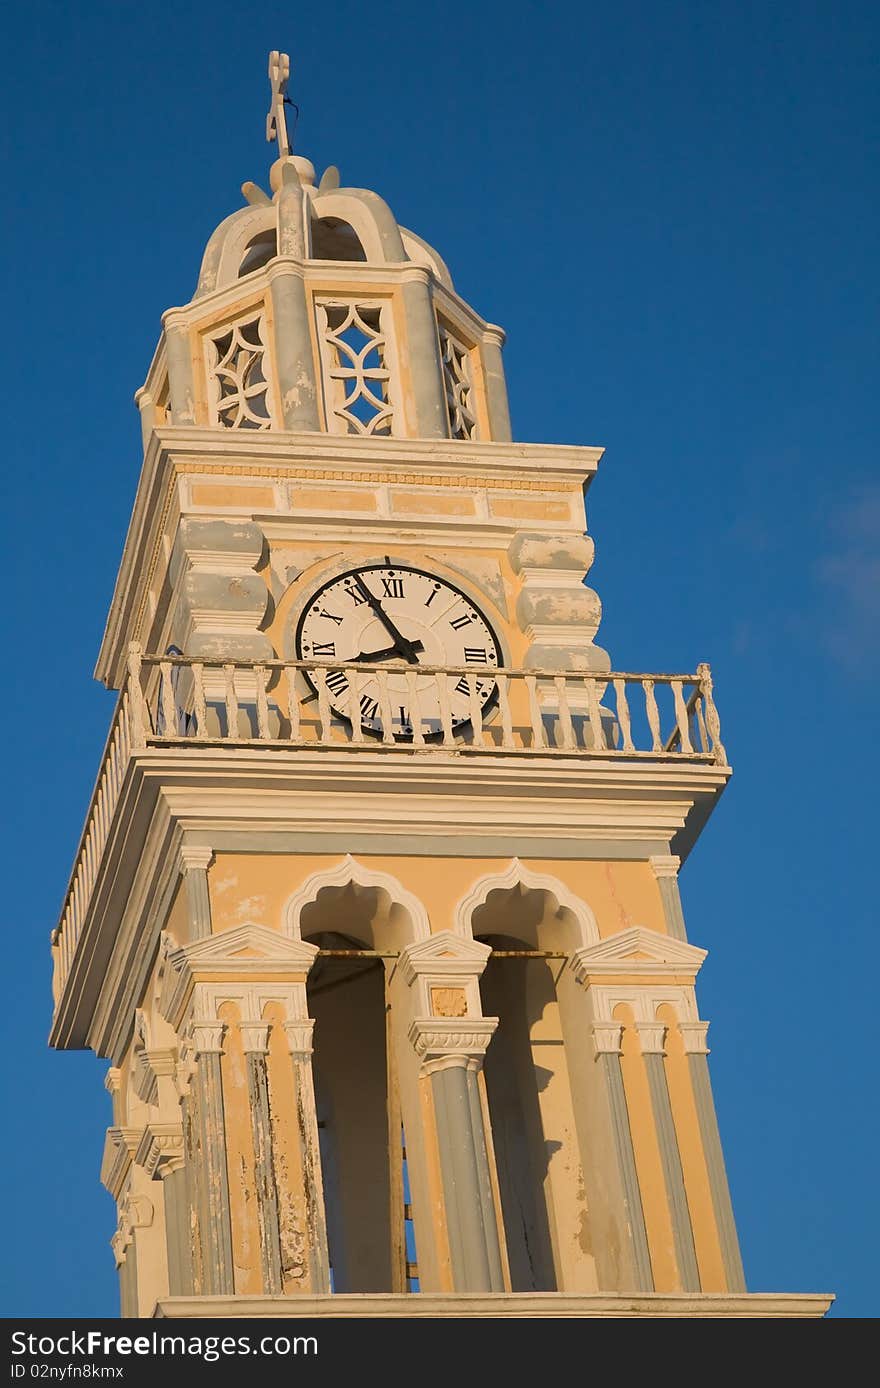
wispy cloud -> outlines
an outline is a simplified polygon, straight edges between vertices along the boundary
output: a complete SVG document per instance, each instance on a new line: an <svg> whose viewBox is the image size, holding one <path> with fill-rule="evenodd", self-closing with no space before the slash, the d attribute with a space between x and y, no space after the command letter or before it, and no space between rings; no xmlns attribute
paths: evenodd
<svg viewBox="0 0 880 1388"><path fill-rule="evenodd" d="M873 674L880 665L880 482L870 482L860 486L841 502L828 518L829 549L817 562L817 574L832 598L826 614L825 638L830 651L852 669Z"/></svg>

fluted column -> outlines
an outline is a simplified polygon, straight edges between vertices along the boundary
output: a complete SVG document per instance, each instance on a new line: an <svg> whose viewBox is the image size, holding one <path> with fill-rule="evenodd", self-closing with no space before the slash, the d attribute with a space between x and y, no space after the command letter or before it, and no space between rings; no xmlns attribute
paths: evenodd
<svg viewBox="0 0 880 1388"><path fill-rule="evenodd" d="M685 941L687 937L678 882L678 873L680 866L680 856L668 854L651 856L649 862L658 884L668 933L674 938Z"/></svg>
<svg viewBox="0 0 880 1388"><path fill-rule="evenodd" d="M700 1281L692 1226L678 1142L671 1105L665 1068L664 1038L667 1026L661 1022L635 1022L646 1072L673 1234L677 1265L683 1291L700 1291Z"/></svg>
<svg viewBox="0 0 880 1388"><path fill-rule="evenodd" d="M282 1281L278 1202L274 1167L266 1063L269 1023L243 1023L240 1027L246 1062L248 1093L252 1124L263 1283L265 1293L278 1296L283 1290Z"/></svg>
<svg viewBox="0 0 880 1388"><path fill-rule="evenodd" d="M284 1024L294 1073L294 1087L296 1110L296 1123L300 1146L300 1158L305 1190L307 1232L305 1250L308 1261L310 1284L316 1294L330 1291L329 1259L324 1198L312 1062L314 1020L302 1017Z"/></svg>
<svg viewBox="0 0 880 1388"><path fill-rule="evenodd" d="M210 900L207 876L207 870L213 857L213 850L209 847L182 843L179 852L181 873L184 880L188 906L190 937L192 941L209 937L212 929Z"/></svg>
<svg viewBox="0 0 880 1388"><path fill-rule="evenodd" d="M728 1290L741 1293L747 1289L730 1195L708 1066L708 1048L705 1041L709 1023L701 1021L679 1023L684 1043L702 1142Z"/></svg>
<svg viewBox="0 0 880 1388"><path fill-rule="evenodd" d="M644 1215L621 1065L622 1024L615 1021L596 1021L592 1025L596 1062L601 1073L611 1124L611 1129L631 1243L636 1291L653 1291L653 1276Z"/></svg>
<svg viewBox="0 0 880 1388"><path fill-rule="evenodd" d="M191 1043L196 1059L190 1094L194 1100L202 1169L199 1190L198 1220L202 1261L202 1293L208 1295L234 1294L233 1264L221 1067L223 1022L199 1022L192 1025Z"/></svg>
<svg viewBox="0 0 880 1388"><path fill-rule="evenodd" d="M191 1294L193 1289L190 1250L190 1219L186 1183L183 1128L180 1123L157 1123L149 1124L145 1130L135 1159L153 1179L161 1180L164 1200L165 1228L169 1285L169 1295L176 1296Z"/></svg>

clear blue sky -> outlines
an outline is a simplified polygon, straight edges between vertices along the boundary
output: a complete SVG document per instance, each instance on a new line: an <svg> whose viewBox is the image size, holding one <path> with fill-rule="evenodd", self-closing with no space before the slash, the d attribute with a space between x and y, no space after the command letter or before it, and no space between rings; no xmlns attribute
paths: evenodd
<svg viewBox="0 0 880 1388"><path fill-rule="evenodd" d="M880 588L880 481L877 470L877 5L856 2L524 3L334 5L35 3L9 8L4 19L5 250L4 727L7 798L5 924L2 1314L77 1316L116 1313L112 1202L97 1181L109 1103L101 1085L105 1064L86 1054L49 1053L49 930L54 925L113 702L91 679L139 468L139 424L130 397L146 373L163 309L190 297L203 245L248 178L264 183L272 153L263 142L269 47L293 53L299 151L384 195L403 222L437 245L474 307L508 329L507 370L517 438L607 445L588 511L605 614L600 636L620 669L667 671L711 660L734 779L681 878L690 937L710 951L699 996L713 1047L714 1082L749 1283L754 1290L836 1290L842 1316L877 1315L876 1041L877 761Z"/></svg>

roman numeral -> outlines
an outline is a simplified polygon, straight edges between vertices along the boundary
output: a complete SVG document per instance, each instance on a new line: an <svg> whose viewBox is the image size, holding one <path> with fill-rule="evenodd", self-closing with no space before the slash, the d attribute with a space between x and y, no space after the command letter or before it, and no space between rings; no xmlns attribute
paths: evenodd
<svg viewBox="0 0 880 1388"><path fill-rule="evenodd" d="M468 677L462 676L458 682L454 687L454 692L458 693L468 698L470 694L470 687Z"/></svg>
<svg viewBox="0 0 880 1388"><path fill-rule="evenodd" d="M485 648L472 648L464 647L465 663L480 663L485 664L487 661L487 653Z"/></svg>
<svg viewBox="0 0 880 1388"><path fill-rule="evenodd" d="M441 591L442 585L438 583L435 583L429 596L424 603L425 606L429 606L440 591Z"/></svg>
<svg viewBox="0 0 880 1388"><path fill-rule="evenodd" d="M408 712L405 706L399 706L399 721L404 726L408 726L409 720Z"/></svg>
<svg viewBox="0 0 880 1388"><path fill-rule="evenodd" d="M360 709L362 718L366 720L372 720L376 718L378 714L378 701L371 699L366 695L362 695L360 701Z"/></svg>
<svg viewBox="0 0 880 1388"><path fill-rule="evenodd" d="M326 676L326 685L335 695L340 696L348 690L349 684L346 674L342 671L329 671Z"/></svg>
<svg viewBox="0 0 880 1388"><path fill-rule="evenodd" d="M346 587L345 591L349 597L351 597L355 606L361 605L369 601L357 587Z"/></svg>
<svg viewBox="0 0 880 1388"><path fill-rule="evenodd" d="M317 615L323 618L330 620L338 625L343 624L343 618L333 614L325 609L320 609Z"/></svg>
<svg viewBox="0 0 880 1388"><path fill-rule="evenodd" d="M451 629L458 630L472 623L473 617L468 613L466 613L450 622Z"/></svg>
<svg viewBox="0 0 880 1388"><path fill-rule="evenodd" d="M404 583L402 578L398 577L388 577L382 576L383 592L383 596L389 597L400 598L404 598Z"/></svg>
<svg viewBox="0 0 880 1388"><path fill-rule="evenodd" d="M312 656L317 657L323 655L334 657L336 653L335 646L335 641L325 643L313 643Z"/></svg>

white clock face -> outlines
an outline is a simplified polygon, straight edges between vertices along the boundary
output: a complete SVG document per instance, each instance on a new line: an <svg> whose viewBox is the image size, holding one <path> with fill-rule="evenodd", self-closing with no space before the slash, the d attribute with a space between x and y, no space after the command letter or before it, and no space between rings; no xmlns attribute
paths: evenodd
<svg viewBox="0 0 880 1388"><path fill-rule="evenodd" d="M502 662L500 646L487 619L467 596L447 580L420 569L388 563L355 568L328 583L310 600L299 621L296 636L297 657L304 660L352 662L391 666L387 680L393 736L400 741L412 740L416 708L422 735L430 738L442 732L441 696L436 675L418 673L421 667L498 667ZM380 681L367 670L357 676L357 711L353 707L355 692L347 672L330 669L325 679L334 713L351 722L357 716L365 732L382 733ZM453 732L471 722L471 685L476 681L476 696L482 710L494 699L497 686L491 675L447 677L450 719ZM416 700L412 700L411 675L416 674Z"/></svg>

